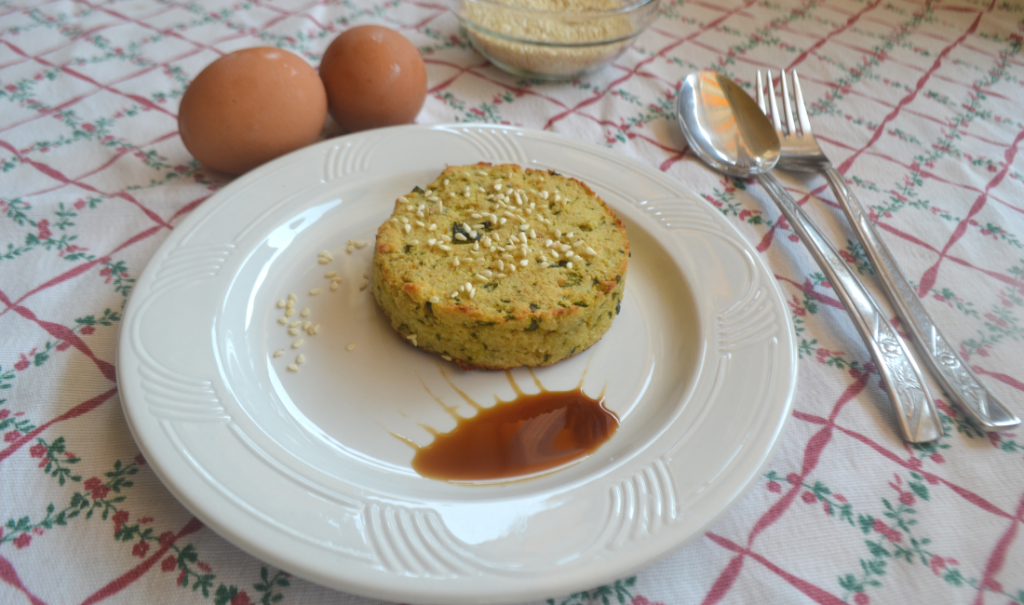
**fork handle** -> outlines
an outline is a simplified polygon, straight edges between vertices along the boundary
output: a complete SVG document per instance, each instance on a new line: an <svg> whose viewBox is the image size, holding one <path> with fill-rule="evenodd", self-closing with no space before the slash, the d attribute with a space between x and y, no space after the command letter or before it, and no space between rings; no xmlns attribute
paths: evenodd
<svg viewBox="0 0 1024 605"><path fill-rule="evenodd" d="M1004 406L981 382L940 331L905 278L859 202L847 186L841 174L830 166L824 173L842 208L858 237L883 284L885 292L900 319L913 335L913 341L931 372L951 400L968 415L975 425L985 431L1001 431L1020 424L1021 420Z"/></svg>
<svg viewBox="0 0 1024 605"><path fill-rule="evenodd" d="M821 233L772 173L758 175L758 179L779 207L782 213L813 255L851 316L877 367L893 405L904 441L914 443L930 442L944 435L941 420L930 393L906 344L889 322L853 271Z"/></svg>

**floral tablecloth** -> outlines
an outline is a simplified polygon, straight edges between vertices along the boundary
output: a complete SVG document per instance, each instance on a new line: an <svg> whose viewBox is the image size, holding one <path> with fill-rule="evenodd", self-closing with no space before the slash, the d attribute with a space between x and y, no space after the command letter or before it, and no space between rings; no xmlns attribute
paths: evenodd
<svg viewBox="0 0 1024 605"><path fill-rule="evenodd" d="M373 601L319 587L255 559L206 528L170 495L148 467L126 425L116 386L115 347L125 304L154 250L187 215L229 181L192 160L177 134L176 111L186 84L211 60L242 47L276 44L317 64L329 41L349 26L373 22L399 30L419 47L429 71L429 95L417 123L478 122L509 124L593 142L657 168L695 191L735 224L765 258L788 301L799 346L799 375L794 410L773 463L745 497L706 534L640 572L546 600L551 605L729 603L1024 603L1024 429L989 435L975 429L943 398L938 401L946 435L931 445L910 447L899 440L887 398L853 325L808 254L757 184L717 176L689 153L673 114L678 83L693 70L715 68L749 87L757 68L798 68L816 133L874 219L924 303L990 389L1020 416L1024 413L1024 161L1018 158L1024 133L1024 4L1018 0L662 0L659 18L615 64L587 78L559 84L524 81L500 72L474 51L442 0L206 0L0 1L0 542L0 603L369 603ZM873 290L877 283L822 177L804 176L784 181Z"/></svg>

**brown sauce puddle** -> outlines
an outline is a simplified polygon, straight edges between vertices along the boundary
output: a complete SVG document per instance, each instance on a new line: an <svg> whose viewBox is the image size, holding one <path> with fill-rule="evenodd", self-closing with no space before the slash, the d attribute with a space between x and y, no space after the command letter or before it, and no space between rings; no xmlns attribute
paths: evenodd
<svg viewBox="0 0 1024 605"><path fill-rule="evenodd" d="M411 465L421 476L446 481L466 481L504 479L533 474L557 467L590 454L611 437L619 426L618 418L604 406L604 392L595 400L582 391L583 379L574 391L547 391L531 370L531 375L541 392L525 394L515 382L510 372L505 372L517 396L513 401L503 401L496 397L497 403L490 408L481 406L460 390L442 373L449 384L463 399L477 410L476 416L467 419L455 413L455 408L446 404L431 393L432 397L457 421L456 428L442 434L430 427L423 426L436 437L427 446L417 446L406 439L399 437L417 450Z"/></svg>

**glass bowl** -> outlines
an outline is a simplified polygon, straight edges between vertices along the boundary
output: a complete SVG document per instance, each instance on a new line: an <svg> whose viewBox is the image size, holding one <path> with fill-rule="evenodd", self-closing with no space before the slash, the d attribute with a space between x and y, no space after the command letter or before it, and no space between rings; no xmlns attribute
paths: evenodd
<svg viewBox="0 0 1024 605"><path fill-rule="evenodd" d="M617 58L657 16L659 0L504 0L449 0L450 6L459 19L474 47L496 66L512 74L533 79L558 80L570 79L599 69Z"/></svg>

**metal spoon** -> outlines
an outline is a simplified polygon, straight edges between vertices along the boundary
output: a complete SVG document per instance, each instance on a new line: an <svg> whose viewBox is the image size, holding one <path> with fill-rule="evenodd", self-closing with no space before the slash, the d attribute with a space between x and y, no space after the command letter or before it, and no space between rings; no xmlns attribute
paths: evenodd
<svg viewBox="0 0 1024 605"><path fill-rule="evenodd" d="M872 357L892 401L904 440L914 443L933 441L943 435L941 420L917 363L910 354L908 346L891 325L856 275L819 231L771 172L780 157L780 142L771 124L747 93L730 79L715 72L704 71L689 75L680 87L678 99L678 118L690 147L698 157L720 172L739 177L755 176L776 203L782 213L814 257L852 318Z"/></svg>

